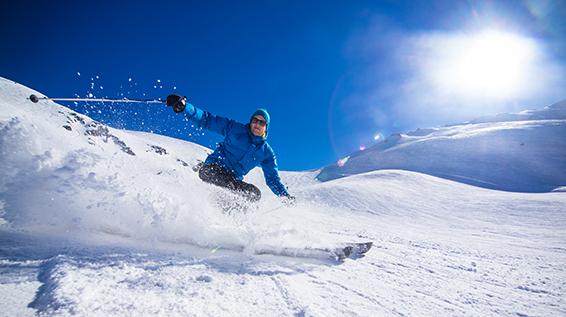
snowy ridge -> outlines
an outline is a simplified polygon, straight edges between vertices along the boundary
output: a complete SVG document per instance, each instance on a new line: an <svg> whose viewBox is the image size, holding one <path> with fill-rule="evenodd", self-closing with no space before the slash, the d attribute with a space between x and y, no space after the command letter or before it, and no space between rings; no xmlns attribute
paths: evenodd
<svg viewBox="0 0 566 317"><path fill-rule="evenodd" d="M214 202L226 193L202 183L191 169L210 150L191 143L152 134L112 129L50 101L33 104L26 99L33 90L0 78L0 219L0 298L4 307L0 315L39 316L97 315L112 316L340 316L475 315L488 316L565 315L566 263L566 195L562 192L534 194L494 191L406 170L380 170L322 182L316 180L317 171L281 173L284 181L298 198L298 206L286 209L268 190L258 169L246 179L259 185L265 195L260 204L247 214L224 215ZM343 262L254 254L259 250L326 246L345 241L374 241L374 248L363 258ZM484 133L472 128L471 134L490 134L488 125ZM538 131L540 122L535 122L533 130ZM435 131L420 132L426 137Z"/></svg>
<svg viewBox="0 0 566 317"><path fill-rule="evenodd" d="M520 121L547 120L566 119L566 100L564 100L548 106L547 106L542 109L538 110L525 110L518 113L504 113L493 116L480 117L469 122L474 124L479 123L497 122Z"/></svg>
<svg viewBox="0 0 566 317"><path fill-rule="evenodd" d="M486 188L509 191L526 192L549 192L566 184L566 137L566 100L540 110L526 111L515 114L505 114L481 118L464 124L428 129L421 129L405 134L395 134L372 147L352 154L342 167L337 164L325 167L316 178L324 181L371 171L385 169L400 169L419 172Z"/></svg>

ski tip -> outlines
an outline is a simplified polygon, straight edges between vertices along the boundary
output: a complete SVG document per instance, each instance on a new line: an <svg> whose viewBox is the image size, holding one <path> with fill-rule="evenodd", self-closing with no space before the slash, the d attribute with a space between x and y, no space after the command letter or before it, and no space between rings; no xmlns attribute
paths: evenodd
<svg viewBox="0 0 566 317"><path fill-rule="evenodd" d="M333 258L339 262L343 262L347 259L356 259L364 257L366 253L370 250L373 245L373 242L356 242L352 243L346 243L334 250L333 254Z"/></svg>
<svg viewBox="0 0 566 317"><path fill-rule="evenodd" d="M371 241L367 241L369 242L357 242L347 243L343 244L344 247L349 246L350 246L356 250L368 250L373 246L373 242Z"/></svg>
<svg viewBox="0 0 566 317"><path fill-rule="evenodd" d="M352 249L351 253L349 257L355 258L364 257L366 253L370 250L373 245L373 242L364 242L360 243L356 243L352 245Z"/></svg>

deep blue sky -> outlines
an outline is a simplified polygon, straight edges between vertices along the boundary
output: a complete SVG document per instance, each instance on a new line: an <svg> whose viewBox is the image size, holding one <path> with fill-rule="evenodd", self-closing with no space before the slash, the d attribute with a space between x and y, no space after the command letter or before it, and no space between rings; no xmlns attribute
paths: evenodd
<svg viewBox="0 0 566 317"><path fill-rule="evenodd" d="M79 1L3 1L0 7L0 75L21 83L52 97L85 96L89 93L99 97L162 98L174 92L187 96L192 103L215 114L246 122L257 107L267 107L272 117L269 141L277 153L280 168L284 170L306 170L327 165L358 149L360 145L371 146L375 133L386 135L416 128L449 123L495 112L538 107L565 97L561 78L554 79L530 95L510 96L504 100L486 101L483 106L461 112L444 108L447 103L461 106L461 100L428 100L420 106L406 108L406 104L418 105L421 96L431 99L429 92L414 88L412 65L420 58L418 40L433 33L468 32L494 26L532 38L544 45L545 67L552 69L554 77L560 77L566 56L565 35L566 5L564 1L449 1ZM200 135L167 108L146 104L102 105L71 104L71 108L116 127L155 132L189 140L211 147L221 139L211 133Z"/></svg>

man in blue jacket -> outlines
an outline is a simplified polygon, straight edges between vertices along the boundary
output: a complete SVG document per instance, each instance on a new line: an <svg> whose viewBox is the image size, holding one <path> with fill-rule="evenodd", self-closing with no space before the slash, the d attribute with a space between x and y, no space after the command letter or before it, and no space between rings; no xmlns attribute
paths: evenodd
<svg viewBox="0 0 566 317"><path fill-rule="evenodd" d="M224 135L224 141L220 143L214 152L208 156L199 172L199 177L204 181L219 186L227 188L241 195L250 201L255 202L260 200L261 192L256 186L242 181L243 177L252 169L257 166L261 166L265 177L266 183L275 195L283 197L286 204L293 204L295 198L288 193L287 189L282 183L279 175L274 151L266 141L270 119L268 112L264 109L259 109L254 112L248 124L243 124L230 119L214 115L209 112L200 109L186 102L186 97L175 95L168 95L166 103L177 113L184 113L186 117L200 127Z"/></svg>

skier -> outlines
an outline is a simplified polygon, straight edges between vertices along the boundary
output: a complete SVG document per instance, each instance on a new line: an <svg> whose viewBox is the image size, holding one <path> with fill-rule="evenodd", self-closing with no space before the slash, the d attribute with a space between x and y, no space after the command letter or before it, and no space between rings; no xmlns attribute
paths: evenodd
<svg viewBox="0 0 566 317"><path fill-rule="evenodd" d="M283 198L283 203L287 205L294 205L295 197L289 194L286 187L282 183L279 175L274 151L266 141L270 119L268 112L264 109L257 109L252 115L248 124L243 124L230 119L214 115L209 112L200 109L187 102L185 97L174 95L169 95L166 100L167 105L172 107L176 113L184 113L186 117L198 126L220 134L224 136L224 141L220 143L214 152L208 156L199 171L199 177L205 182L230 189L251 202L258 202L261 197L261 192L257 187L242 180L245 175L256 166L261 166L268 186L274 194Z"/></svg>

